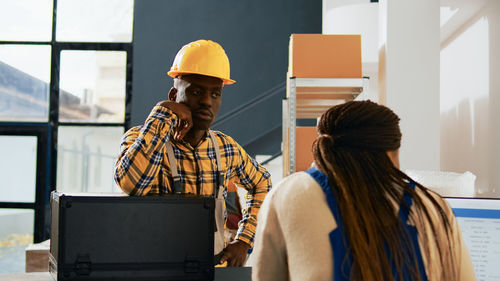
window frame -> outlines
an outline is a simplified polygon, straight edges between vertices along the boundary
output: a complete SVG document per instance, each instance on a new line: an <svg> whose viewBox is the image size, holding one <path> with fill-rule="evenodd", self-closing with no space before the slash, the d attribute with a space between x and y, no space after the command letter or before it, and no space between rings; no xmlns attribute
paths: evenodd
<svg viewBox="0 0 500 281"><path fill-rule="evenodd" d="M114 126L123 127L126 131L130 126L130 120L132 87L133 53L133 33L131 42L66 42L56 41L57 7L57 0L53 0L52 27L51 41L0 41L0 45L47 45L51 47L50 81L49 90L48 121L19 122L11 121L5 122L0 120L0 131L4 134L38 135L37 152L37 161L36 198L35 203L20 203L0 202L0 208L11 208L34 209L35 213L34 224L34 242L38 243L50 238L49 228L50 220L50 193L56 189L57 171L57 149L58 143L57 138L59 126ZM124 121L119 123L75 122L59 122L59 97L60 65L61 51L122 51L126 52L125 102Z"/></svg>
<svg viewBox="0 0 500 281"><path fill-rule="evenodd" d="M1 131L0 135L17 136L37 136L36 178L35 183L35 203L23 202L4 202L0 201L0 208L21 209L34 209L34 241L43 241L46 218L46 206L48 203L49 193L47 171L51 168L47 166L50 157L47 153L50 141L51 140L49 124L27 123L4 123L0 125Z"/></svg>

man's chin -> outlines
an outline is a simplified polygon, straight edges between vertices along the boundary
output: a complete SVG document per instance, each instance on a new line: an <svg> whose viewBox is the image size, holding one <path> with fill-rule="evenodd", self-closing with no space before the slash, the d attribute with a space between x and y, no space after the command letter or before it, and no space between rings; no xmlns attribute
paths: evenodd
<svg viewBox="0 0 500 281"><path fill-rule="evenodd" d="M210 120L211 121L206 120L193 120L193 129L200 130L209 130L212 123L214 123Z"/></svg>

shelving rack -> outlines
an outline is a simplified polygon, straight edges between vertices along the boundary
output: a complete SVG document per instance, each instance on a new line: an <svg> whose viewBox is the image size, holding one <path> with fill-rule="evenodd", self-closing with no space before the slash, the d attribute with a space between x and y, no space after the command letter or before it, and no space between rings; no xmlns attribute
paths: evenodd
<svg viewBox="0 0 500 281"><path fill-rule="evenodd" d="M350 100L354 100L368 86L368 78L309 78L287 77L287 98L283 100L283 176L286 176L296 171L296 119L316 119L330 107Z"/></svg>

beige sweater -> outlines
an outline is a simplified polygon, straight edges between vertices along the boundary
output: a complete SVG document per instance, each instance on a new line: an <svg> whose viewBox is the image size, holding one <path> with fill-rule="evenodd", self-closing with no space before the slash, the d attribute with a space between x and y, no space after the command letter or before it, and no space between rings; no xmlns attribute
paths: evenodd
<svg viewBox="0 0 500 281"><path fill-rule="evenodd" d="M310 281L333 280L333 256L328 235L337 225L327 204L324 193L319 185L311 176L304 172L298 172L284 179L268 194L260 210L254 248L254 263L252 271L252 281L275 281L284 280ZM462 239L460 230L448 205L441 199L437 197L451 217L454 237L454 254L458 262L459 280L476 280L468 251ZM428 280L437 281L441 280L438 276L441 269L438 265L438 261L429 261L422 249ZM427 238L419 232L419 241ZM435 249L431 249L430 257L435 256Z"/></svg>

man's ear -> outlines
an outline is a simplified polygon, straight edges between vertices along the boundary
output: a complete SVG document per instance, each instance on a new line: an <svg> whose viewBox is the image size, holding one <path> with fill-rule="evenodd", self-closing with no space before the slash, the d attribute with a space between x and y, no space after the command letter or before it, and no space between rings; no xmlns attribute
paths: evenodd
<svg viewBox="0 0 500 281"><path fill-rule="evenodd" d="M173 87L169 90L168 96L169 100L174 101L176 101L177 95L177 89Z"/></svg>

